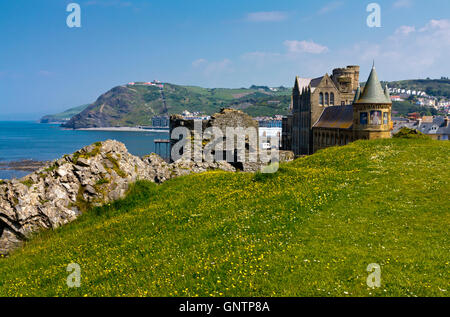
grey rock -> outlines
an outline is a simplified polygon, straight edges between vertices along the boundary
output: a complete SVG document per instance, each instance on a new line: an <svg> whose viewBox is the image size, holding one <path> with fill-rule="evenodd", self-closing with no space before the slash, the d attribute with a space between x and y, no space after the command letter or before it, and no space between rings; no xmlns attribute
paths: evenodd
<svg viewBox="0 0 450 317"><path fill-rule="evenodd" d="M233 172L236 168L225 162L208 163L204 162L180 161L169 164L156 154L152 154L141 158L131 155L127 150L124 144L111 140L88 146L71 155L67 155L53 162L33 173L19 180L1 181L0 186L0 254L6 255L32 236L36 231L53 229L71 222L78 218L83 212L86 206L98 206L124 197L130 185L138 180L147 180L157 183L162 183L174 177L216 169Z"/></svg>

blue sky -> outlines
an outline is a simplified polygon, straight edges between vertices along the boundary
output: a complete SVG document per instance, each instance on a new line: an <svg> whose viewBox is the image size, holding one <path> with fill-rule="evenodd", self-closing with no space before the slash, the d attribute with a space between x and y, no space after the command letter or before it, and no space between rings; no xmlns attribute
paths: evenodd
<svg viewBox="0 0 450 317"><path fill-rule="evenodd" d="M0 119L22 119L37 118L43 114L58 112L70 107L92 102L101 94L113 87L131 81L146 81L156 79L166 82L211 87L247 87L253 84L275 86L292 84L295 76L312 77L331 72L332 68L353 64L361 65L361 79L365 81L374 58L381 80L390 80L448 76L450 68L450 0L396 0L374 1L350 0L313 1L297 0L101 0L15 0L0 2ZM381 7L381 28L368 28L367 21L366 5L376 1ZM68 28L66 6L73 1L81 6L81 28Z"/></svg>

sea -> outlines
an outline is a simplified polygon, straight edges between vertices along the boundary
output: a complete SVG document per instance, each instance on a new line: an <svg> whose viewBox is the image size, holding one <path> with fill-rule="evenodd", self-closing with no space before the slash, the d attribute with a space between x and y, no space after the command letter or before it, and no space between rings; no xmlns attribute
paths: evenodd
<svg viewBox="0 0 450 317"><path fill-rule="evenodd" d="M121 131L105 131L91 130L87 131L62 129L58 124L45 124L29 121L0 121L0 163L25 160L50 161L60 158L65 154L70 154L83 147L99 141L104 141L110 139L116 140L124 143L131 154L139 156L143 156L155 152L154 139L167 139L169 135L166 131L154 132L156 131L139 131L135 132ZM0 179L5 179L20 178L30 173L26 171L10 170L0 170ZM157 153L164 156L168 153ZM164 151L163 146L161 151Z"/></svg>

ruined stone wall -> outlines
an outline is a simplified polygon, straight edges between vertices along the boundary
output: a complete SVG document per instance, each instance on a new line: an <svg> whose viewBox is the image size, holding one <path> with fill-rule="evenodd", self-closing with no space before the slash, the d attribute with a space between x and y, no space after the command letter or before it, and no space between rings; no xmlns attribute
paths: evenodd
<svg viewBox="0 0 450 317"><path fill-rule="evenodd" d="M203 134L206 129L214 127L220 129L224 136L222 144L223 151L222 156L226 161L227 155L227 141L226 136L227 128L236 128L240 127L244 129L253 128L256 132L256 146L255 151L258 151L259 138L258 133L259 123L250 116L239 110L234 109L224 108L220 112L213 115L210 120L203 120L201 124ZM254 147L248 135L245 135L245 160L244 164L237 163L237 151L235 150L231 153L228 153L233 159L232 165L244 171L257 171L261 166L261 162L249 163L249 149ZM170 118L170 133L172 136L172 131L178 127L186 127L190 132L193 152L194 136L194 129L195 125L194 120L184 120L181 116L175 115ZM201 147L203 151L205 145L212 140L207 135L202 141ZM180 140L177 139L171 139L171 144L172 146ZM232 141L234 143L233 149L237 148L237 140ZM191 159L194 159L193 154L191 152Z"/></svg>

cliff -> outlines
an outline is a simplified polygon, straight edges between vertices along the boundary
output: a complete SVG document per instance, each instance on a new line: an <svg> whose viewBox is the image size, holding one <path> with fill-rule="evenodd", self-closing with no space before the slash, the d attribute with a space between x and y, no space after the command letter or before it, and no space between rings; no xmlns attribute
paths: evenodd
<svg viewBox="0 0 450 317"><path fill-rule="evenodd" d="M19 180L5 181L0 181L0 254L6 254L19 246L36 232L45 229L53 229L77 219L84 212L93 206L98 206L124 197L130 185L139 180L145 180L160 183L177 176L203 172L213 169L221 169L227 171L235 171L233 167L227 163L196 163L189 161L179 161L169 165L158 156L154 154L141 158L131 155L122 143L109 140L96 143L64 157Z"/></svg>
<svg viewBox="0 0 450 317"><path fill-rule="evenodd" d="M71 108L63 112L56 114L51 115L47 115L43 117L40 119L40 123L60 123L69 121L72 117L80 113L88 107L90 105L83 105L77 107Z"/></svg>

